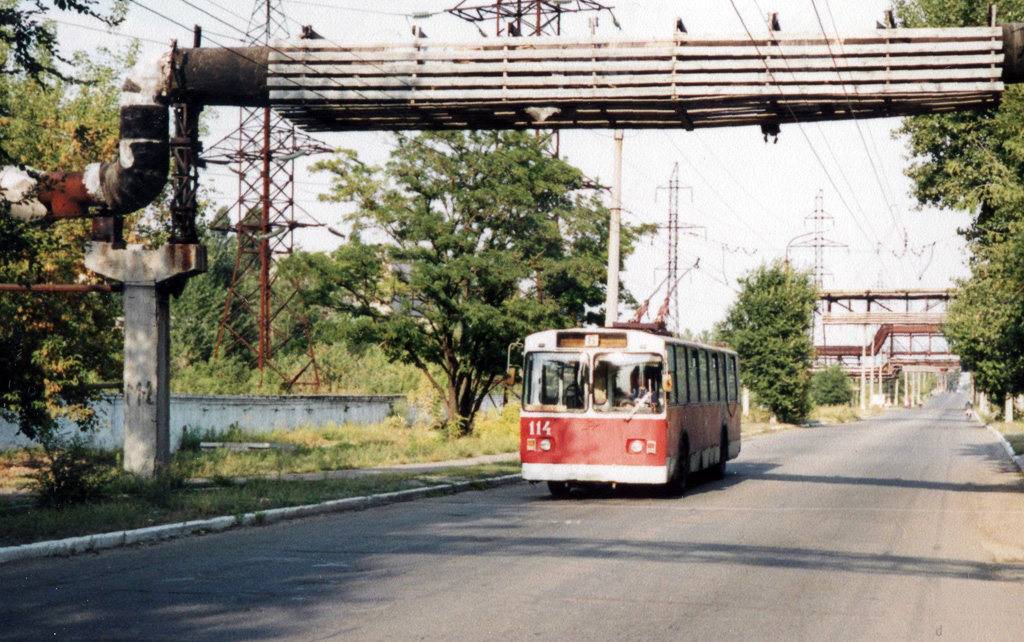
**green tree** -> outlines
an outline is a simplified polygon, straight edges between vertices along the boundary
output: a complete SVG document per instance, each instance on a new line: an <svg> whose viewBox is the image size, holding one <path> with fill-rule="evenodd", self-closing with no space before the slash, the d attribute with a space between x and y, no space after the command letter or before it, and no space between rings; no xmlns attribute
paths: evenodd
<svg viewBox="0 0 1024 642"><path fill-rule="evenodd" d="M817 292L809 272L796 271L781 260L769 265L762 265L738 280L741 290L735 303L729 308L726 318L716 329L718 336L737 351L741 360L744 381L759 401L785 422L803 418L809 410L808 383L813 346L810 332Z"/></svg>
<svg viewBox="0 0 1024 642"><path fill-rule="evenodd" d="M971 277L958 283L957 296L950 304L944 332L952 349L971 372L977 388L995 398L1024 392L1024 293L1021 288L1024 278L1024 219L1007 222L1005 234L990 232L972 243Z"/></svg>
<svg viewBox="0 0 1024 642"><path fill-rule="evenodd" d="M524 132L443 132L399 137L385 168L365 168L349 153L317 166L332 173L334 184L325 200L355 203L350 241L328 257L310 261L308 267L318 269L323 289L306 293L307 299L351 316L345 335L352 341L379 343L392 359L417 366L445 401L447 418L456 432L468 432L483 400L498 384L505 368L507 347L533 330L599 321L605 292L608 212L595 197L574 193L584 186L581 173L563 161L549 157L538 138ZM624 224L622 257L628 257L640 229Z"/></svg>
<svg viewBox="0 0 1024 642"><path fill-rule="evenodd" d="M8 53L0 67L0 73L11 73L24 74L32 78L55 77L65 80L71 80L58 70L55 61L70 62L61 57L55 32L46 19L52 9L86 15L110 26L118 25L123 20L129 0L116 0L109 14L95 9L98 4L97 0L31 0L27 1L11 0L0 0L0 46Z"/></svg>
<svg viewBox="0 0 1024 642"><path fill-rule="evenodd" d="M817 406L848 404L853 399L854 391L845 369L840 365L832 365L813 375L810 382L810 399Z"/></svg>
<svg viewBox="0 0 1024 642"><path fill-rule="evenodd" d="M953 349L973 373L979 390L996 397L1024 392L1024 345L1021 341L1021 323L1024 318L1024 302L1018 292L1024 259L1024 246L1019 241L1024 210L1024 88L1017 84L1006 87L999 109L982 112L966 112L906 118L900 131L907 137L912 163L905 173L913 180L915 196L921 203L963 211L970 218L962 230L971 252L971 277L957 283L956 299L950 305L945 333ZM908 26L967 26L988 24L988 2L977 0L904 0L896 4L900 19ZM1024 20L1024 1L999 2L1000 21L1009 22Z"/></svg>
<svg viewBox="0 0 1024 642"><path fill-rule="evenodd" d="M115 324L120 312L120 297L100 294L50 294L3 292L0 301L0 414L19 423L20 430L30 438L52 427L58 417L66 416L86 424L93 418L86 404L98 394L84 388L83 384L119 378L122 337ZM118 71L128 64L128 56L97 56L93 60L77 59L78 68L88 83L75 84L50 76L36 78L13 74L0 74L0 112L5 114L0 125L5 137L0 143L5 155L16 163L49 169L78 170L88 163L116 156L118 133ZM0 213L0 283L71 283L85 280L84 248L91 227L87 221L27 223ZM8 51L0 44L0 60Z"/></svg>

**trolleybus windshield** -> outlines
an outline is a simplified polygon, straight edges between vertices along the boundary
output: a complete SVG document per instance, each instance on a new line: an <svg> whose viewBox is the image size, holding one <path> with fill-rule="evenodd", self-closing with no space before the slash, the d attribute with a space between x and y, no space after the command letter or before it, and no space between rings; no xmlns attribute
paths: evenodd
<svg viewBox="0 0 1024 642"><path fill-rule="evenodd" d="M626 411L640 413L654 413L661 412L664 402L662 386L662 360L660 356L649 354L608 353L596 355L594 365L594 410L601 412L611 412Z"/></svg>
<svg viewBox="0 0 1024 642"><path fill-rule="evenodd" d="M584 411L586 406L586 393L589 377L586 356L574 353L553 353L535 352L527 355L524 374L525 387L524 392L524 409L534 411Z"/></svg>

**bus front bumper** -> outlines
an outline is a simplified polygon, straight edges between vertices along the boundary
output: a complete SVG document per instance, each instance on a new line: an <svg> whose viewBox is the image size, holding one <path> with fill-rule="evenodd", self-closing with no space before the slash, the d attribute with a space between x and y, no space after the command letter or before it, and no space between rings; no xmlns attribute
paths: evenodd
<svg viewBox="0 0 1024 642"><path fill-rule="evenodd" d="M673 466L671 461L665 466L596 465L592 464L556 464L522 463L522 478L527 481L567 481L642 484L665 484L668 480L668 475Z"/></svg>

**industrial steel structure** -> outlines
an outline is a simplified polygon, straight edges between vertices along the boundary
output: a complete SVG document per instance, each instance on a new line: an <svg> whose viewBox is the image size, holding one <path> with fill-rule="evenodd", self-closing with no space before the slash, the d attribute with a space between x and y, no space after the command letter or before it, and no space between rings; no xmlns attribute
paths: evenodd
<svg viewBox="0 0 1024 642"><path fill-rule="evenodd" d="M298 307L299 288L295 281L281 278L277 270L277 260L294 252L294 230L319 225L309 217L301 221L297 215L294 196L295 159L308 154L333 151L301 131L269 107L241 107L238 129L203 156L204 162L228 164L238 176L238 197L233 208L236 212L236 223L216 231L234 231L237 239L236 259L214 351L215 357L221 357L235 346L249 356L251 368L259 371L261 386L267 370L275 373L286 390L300 383L318 388L319 376L307 318ZM271 41L287 33L279 1L259 0L255 3L247 38L252 46L268 46ZM304 357L292 370L286 370L275 358L288 343L301 337L307 341Z"/></svg>
<svg viewBox="0 0 1024 642"><path fill-rule="evenodd" d="M947 290L871 290L865 291L823 291L819 295L822 330L822 344L815 346L815 366L819 368L834 364L842 365L850 375L860 378L863 397L872 398L875 390L882 391L886 381L895 379L906 372L946 372L960 368L959 358L951 352L942 330L946 317L946 306L952 294ZM860 344L827 344L827 327L861 327L864 339Z"/></svg>

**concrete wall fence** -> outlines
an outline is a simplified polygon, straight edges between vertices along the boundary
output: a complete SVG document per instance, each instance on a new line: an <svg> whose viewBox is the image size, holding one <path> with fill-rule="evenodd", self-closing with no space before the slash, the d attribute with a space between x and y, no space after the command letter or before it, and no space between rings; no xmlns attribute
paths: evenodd
<svg viewBox="0 0 1024 642"><path fill-rule="evenodd" d="M177 450L180 445L183 428L210 430L220 432L235 424L244 429L257 432L332 424L370 424L380 422L395 414L402 414L410 422L424 419L417 408L407 406L405 395L343 396L326 395L308 396L258 396L172 395L170 403L170 440L172 451ZM124 411L123 394L107 395L93 406L99 416L97 431L85 435L92 445L106 449L121 449L125 438L123 434ZM0 449L29 445L30 441L18 434L16 425L0 420ZM61 428L69 433L78 430L72 422L63 422ZM486 408L500 406L501 397L485 403Z"/></svg>

